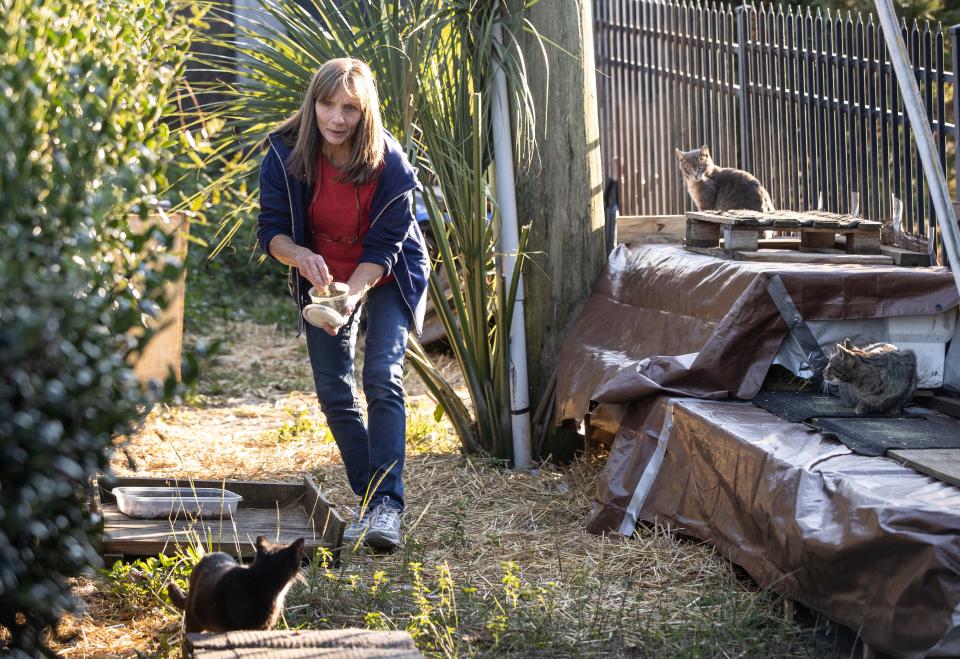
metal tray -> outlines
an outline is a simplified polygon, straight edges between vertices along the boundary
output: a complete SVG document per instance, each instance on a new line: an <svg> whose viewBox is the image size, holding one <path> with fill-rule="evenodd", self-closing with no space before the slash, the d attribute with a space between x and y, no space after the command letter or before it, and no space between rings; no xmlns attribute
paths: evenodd
<svg viewBox="0 0 960 659"><path fill-rule="evenodd" d="M119 511L130 517L148 519L174 517L182 515L205 518L232 517L236 512L238 505L242 500L241 496L228 490L215 488L163 487L115 487L112 492L116 499Z"/></svg>

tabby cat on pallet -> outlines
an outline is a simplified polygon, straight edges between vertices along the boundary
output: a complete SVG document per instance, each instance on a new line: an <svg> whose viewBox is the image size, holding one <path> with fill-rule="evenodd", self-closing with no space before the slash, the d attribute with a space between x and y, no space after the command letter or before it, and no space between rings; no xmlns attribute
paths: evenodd
<svg viewBox="0 0 960 659"><path fill-rule="evenodd" d="M915 354L909 350L902 350L889 343L878 343L858 348L848 338L838 345L835 353L831 356L822 374L826 382L837 385L845 405L852 407L857 414L899 414L915 393L917 382L917 362Z"/></svg>
<svg viewBox="0 0 960 659"><path fill-rule="evenodd" d="M222 632L237 630L269 630L274 627L283 608L283 602L287 589L298 574L304 546L304 538L300 538L287 546L272 543L263 535L256 538L256 558L250 566L238 565L230 555L219 552L206 555L194 568L190 577L189 590L186 595L176 584L169 584L168 592L174 605L185 612L184 632L190 633L203 631Z"/></svg>
<svg viewBox="0 0 960 659"><path fill-rule="evenodd" d="M681 171L689 194L700 211L721 211L743 209L759 211L773 211L774 207L769 194L757 178L748 172L739 169L719 167L713 162L707 145L700 148L685 152L675 149Z"/></svg>

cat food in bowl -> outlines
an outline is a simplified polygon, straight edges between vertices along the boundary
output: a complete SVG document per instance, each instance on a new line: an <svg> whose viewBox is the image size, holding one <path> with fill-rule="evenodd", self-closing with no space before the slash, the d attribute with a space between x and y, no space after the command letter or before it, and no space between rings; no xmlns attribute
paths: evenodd
<svg viewBox="0 0 960 659"><path fill-rule="evenodd" d="M329 308L337 312L338 314L343 315L347 298L349 291L349 287L346 283L333 282L325 287L320 289L313 287L309 290L308 294L313 304L318 304Z"/></svg>
<svg viewBox="0 0 960 659"><path fill-rule="evenodd" d="M192 517L211 518L229 517L234 515L242 496L228 490L216 488L166 487L117 487L111 490L117 501L119 511L130 517L146 519L174 517L184 515Z"/></svg>

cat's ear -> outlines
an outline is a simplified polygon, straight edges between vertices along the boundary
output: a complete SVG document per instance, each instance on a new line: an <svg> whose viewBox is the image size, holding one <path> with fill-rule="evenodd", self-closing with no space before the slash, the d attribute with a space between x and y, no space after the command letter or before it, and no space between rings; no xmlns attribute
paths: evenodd
<svg viewBox="0 0 960 659"><path fill-rule="evenodd" d="M853 350L854 346L850 338L848 337L843 340L843 347L848 350Z"/></svg>
<svg viewBox="0 0 960 659"><path fill-rule="evenodd" d="M678 158L678 160L682 162L684 160L684 156L683 152L679 149L675 148L675 152Z"/></svg>
<svg viewBox="0 0 960 659"><path fill-rule="evenodd" d="M264 553L269 549L270 543L268 539L265 536L261 535L256 538L255 543L256 550L258 555Z"/></svg>
<svg viewBox="0 0 960 659"><path fill-rule="evenodd" d="M294 554L299 557L302 556L303 551L305 543L305 538L302 536L289 545Z"/></svg>
<svg viewBox="0 0 960 659"><path fill-rule="evenodd" d="M710 155L708 146L706 145L702 145L700 149L700 155L706 157Z"/></svg>

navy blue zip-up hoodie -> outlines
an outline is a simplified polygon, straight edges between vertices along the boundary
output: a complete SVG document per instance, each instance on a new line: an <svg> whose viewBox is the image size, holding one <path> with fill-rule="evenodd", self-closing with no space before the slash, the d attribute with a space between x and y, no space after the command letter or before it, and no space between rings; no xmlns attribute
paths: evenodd
<svg viewBox="0 0 960 659"><path fill-rule="evenodd" d="M363 250L359 261L383 265L384 276L393 273L396 282L385 285L398 285L406 303L419 336L425 312L429 262L424 240L414 213L413 191L419 187L415 170L407 160L398 142L385 130L384 164L371 203L370 227L362 241ZM302 181L288 174L286 165L291 149L277 135L269 135L269 148L261 164L259 180L260 196L257 236L260 249L270 257L269 244L275 236L283 234L291 237L295 244L313 249L307 219L309 202L312 190ZM302 331L304 322L299 312L310 301L307 293L311 285L295 268L291 268L289 287L298 309L298 336Z"/></svg>

